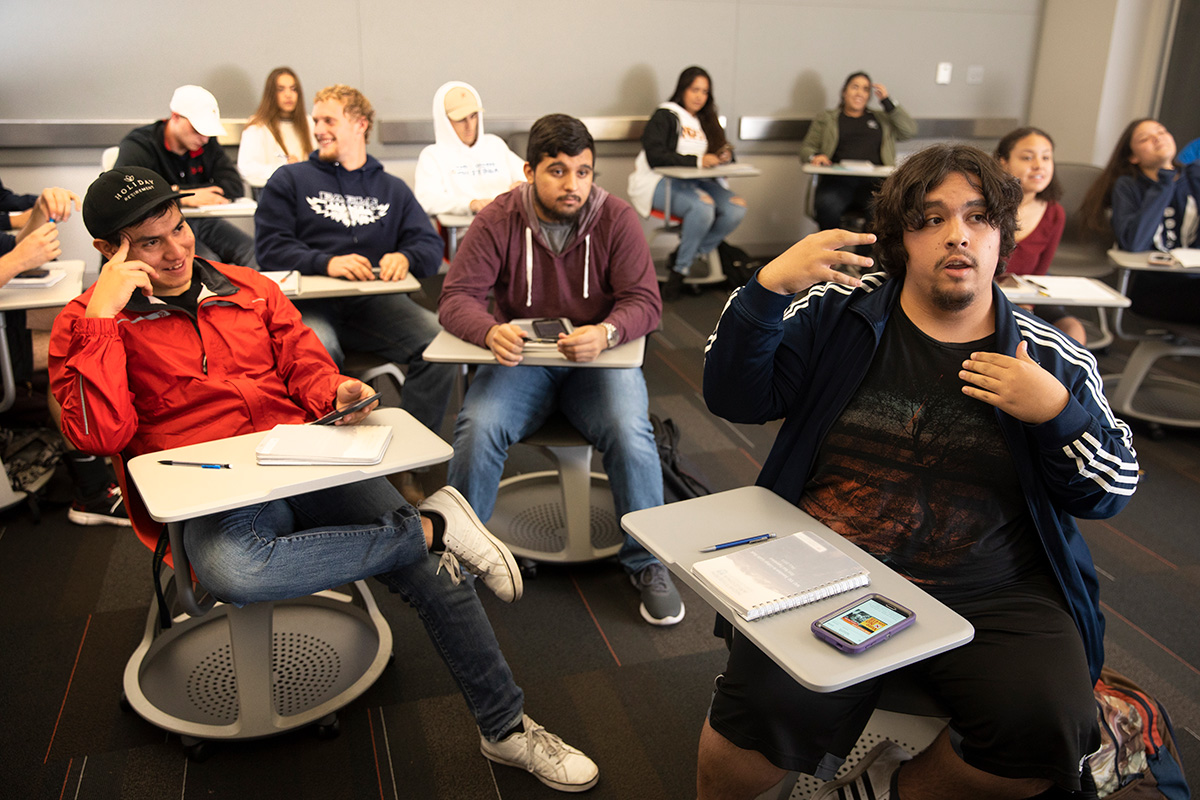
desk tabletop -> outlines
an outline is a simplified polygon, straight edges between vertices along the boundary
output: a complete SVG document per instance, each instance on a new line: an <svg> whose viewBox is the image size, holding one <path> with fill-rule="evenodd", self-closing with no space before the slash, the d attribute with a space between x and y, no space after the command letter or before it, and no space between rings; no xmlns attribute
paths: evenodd
<svg viewBox="0 0 1200 800"><path fill-rule="evenodd" d="M85 265L83 260L68 260L48 263L45 268L51 271L61 270L67 274L64 278L52 286L0 286L0 312L11 310L58 307L65 305L82 293L82 281Z"/></svg>
<svg viewBox="0 0 1200 800"><path fill-rule="evenodd" d="M1076 306L1124 308L1129 306L1131 301L1117 290L1097 279L1079 276L1062 276L1050 275L1030 276L1004 275L1000 280L1011 277L1016 279L1017 287L1001 285L1001 289L1009 300L1015 303L1032 305L1049 304L1069 306Z"/></svg>
<svg viewBox="0 0 1200 800"><path fill-rule="evenodd" d="M1114 248L1107 251L1107 255L1112 262L1122 269L1161 272L1171 272L1183 274L1200 274L1200 268L1190 267L1185 267L1177 263L1163 265L1159 264L1150 264L1148 260L1149 256L1159 251L1143 251L1139 252L1127 251Z"/></svg>
<svg viewBox="0 0 1200 800"><path fill-rule="evenodd" d="M249 198L240 198L229 203L207 205L194 207L182 207L182 213L185 218L236 218L253 217L257 208L257 202Z"/></svg>
<svg viewBox="0 0 1200 800"><path fill-rule="evenodd" d="M445 228L465 228L471 225L475 217L473 214L462 215L456 214L442 213L435 216L440 225Z"/></svg>
<svg viewBox="0 0 1200 800"><path fill-rule="evenodd" d="M555 349L526 350L522 366L567 366L583 368L625 368L640 367L644 361L645 337L640 337L603 352L592 362L572 362ZM433 340L425 350L422 357L426 362L469 364L495 364L495 358L490 350L467 342L443 330Z"/></svg>
<svg viewBox="0 0 1200 800"><path fill-rule="evenodd" d="M973 627L966 620L897 573L768 489L750 486L626 514L621 521L622 527L641 543L674 573L801 684L817 692L835 691L961 645L973 639ZM753 622L746 621L693 575L690 568L696 561L722 555L698 552L701 547L755 533L774 532L781 536L805 530L854 558L870 571L871 585ZM812 621L872 592L878 592L915 611L916 620L908 630L857 655L846 654L817 639L810 631Z"/></svg>
<svg viewBox="0 0 1200 800"><path fill-rule="evenodd" d="M259 432L142 455L128 461L128 470L153 518L161 522L175 522L269 500L273 500L447 461L454 454L451 446L399 408L382 408L371 413L363 424L392 425L393 436L381 464L361 466L261 466L256 463L255 449L267 431ZM230 469L206 469L194 467L161 465L159 459L208 463L230 464Z"/></svg>
<svg viewBox="0 0 1200 800"><path fill-rule="evenodd" d="M654 172L663 176L676 179L694 179L724 177L752 177L760 175L762 171L748 164L733 163L720 165L713 167L694 167L674 166L653 168Z"/></svg>
<svg viewBox="0 0 1200 800"><path fill-rule="evenodd" d="M895 167L879 165L873 165L869 168L852 166L845 166L840 164L826 165L816 165L807 163L802 165L802 171L807 174L814 175L834 175L846 177L858 177L875 178L886 177L894 171Z"/></svg>
<svg viewBox="0 0 1200 800"><path fill-rule="evenodd" d="M419 290L421 286L417 278L410 274L400 281L385 281L377 279L370 281L354 281L331 277L327 275L300 275L299 292L292 298L298 300L331 297L340 297L370 294L407 293Z"/></svg>

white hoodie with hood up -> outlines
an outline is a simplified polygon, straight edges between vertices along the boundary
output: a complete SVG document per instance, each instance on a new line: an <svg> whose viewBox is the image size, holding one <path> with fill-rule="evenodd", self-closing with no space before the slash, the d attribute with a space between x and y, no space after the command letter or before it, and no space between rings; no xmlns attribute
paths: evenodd
<svg viewBox="0 0 1200 800"><path fill-rule="evenodd" d="M474 95L478 104L482 108L478 93L471 85L453 80L444 84L435 92L432 111L436 143L423 149L418 159L413 190L417 199L428 215L447 214L470 215L470 201L479 198L493 198L507 191L513 183L525 181L524 160L512 152L501 138L484 132L483 113L480 113L475 145L469 146L462 143L446 115L444 102L446 93L454 87L464 87Z"/></svg>

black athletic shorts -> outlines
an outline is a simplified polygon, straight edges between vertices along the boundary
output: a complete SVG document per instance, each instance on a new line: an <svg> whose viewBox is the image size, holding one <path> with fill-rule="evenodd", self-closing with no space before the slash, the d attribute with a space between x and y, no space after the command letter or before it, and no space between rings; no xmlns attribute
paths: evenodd
<svg viewBox="0 0 1200 800"><path fill-rule="evenodd" d="M928 691L950 714L950 726L961 738L961 753L967 764L1000 777L1048 779L1065 788L1078 791L1081 761L1100 746L1091 681L1082 641L1057 584L1049 577L1032 579L969 601L946 602L976 627L972 642L905 668L906 677ZM718 679L708 719L712 728L738 747L758 751L776 766L829 779L842 764L868 722L885 678L875 678L832 693L816 693L801 686L743 636L734 637L726 672Z"/></svg>

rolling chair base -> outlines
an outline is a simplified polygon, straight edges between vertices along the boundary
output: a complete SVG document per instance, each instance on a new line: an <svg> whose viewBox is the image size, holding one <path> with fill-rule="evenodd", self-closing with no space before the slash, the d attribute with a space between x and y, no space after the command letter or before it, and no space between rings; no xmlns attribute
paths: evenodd
<svg viewBox="0 0 1200 800"><path fill-rule="evenodd" d="M1104 376L1105 391L1116 414L1156 424L1188 428L1200 428L1200 384L1167 376L1149 374L1154 362L1163 357L1200 357L1200 346L1160 340L1143 340L1137 344L1121 375Z"/></svg>
<svg viewBox="0 0 1200 800"><path fill-rule="evenodd" d="M562 482L565 477L553 470L529 473L505 479L500 484L495 510L488 524L489 529L506 544L515 556L543 562L576 562L600 559L616 555L625 539L617 519L606 475L588 472L590 483L585 496L565 503ZM580 527L572 530L572 521ZM574 516L567 510L574 509Z"/></svg>
<svg viewBox="0 0 1200 800"><path fill-rule="evenodd" d="M364 581L351 584L356 596L330 591L285 601L256 603L241 608L219 603L202 617L178 616L168 630L160 628L156 605L152 603L143 639L127 663L124 676L125 701L142 717L159 728L194 739L211 740L251 739L275 735L310 724L337 725L332 714L365 692L386 668L392 653L392 634ZM173 576L167 585L168 599L174 597Z"/></svg>

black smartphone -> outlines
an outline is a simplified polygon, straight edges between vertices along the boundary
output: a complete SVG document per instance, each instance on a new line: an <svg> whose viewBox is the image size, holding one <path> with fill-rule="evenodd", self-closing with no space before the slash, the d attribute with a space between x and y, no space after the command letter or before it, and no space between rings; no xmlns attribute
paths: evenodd
<svg viewBox="0 0 1200 800"><path fill-rule="evenodd" d="M330 413L316 420L310 424L321 425L328 425L334 423L348 415L360 410L381 399L377 393L374 393L369 396L364 398L345 408Z"/></svg>
<svg viewBox="0 0 1200 800"><path fill-rule="evenodd" d="M35 268L18 273L15 277L22 278L37 279L44 278L50 275L49 269L41 268Z"/></svg>
<svg viewBox="0 0 1200 800"><path fill-rule="evenodd" d="M555 342L560 334L569 334L570 332L567 321L562 318L545 318L533 320L532 325L536 338Z"/></svg>

